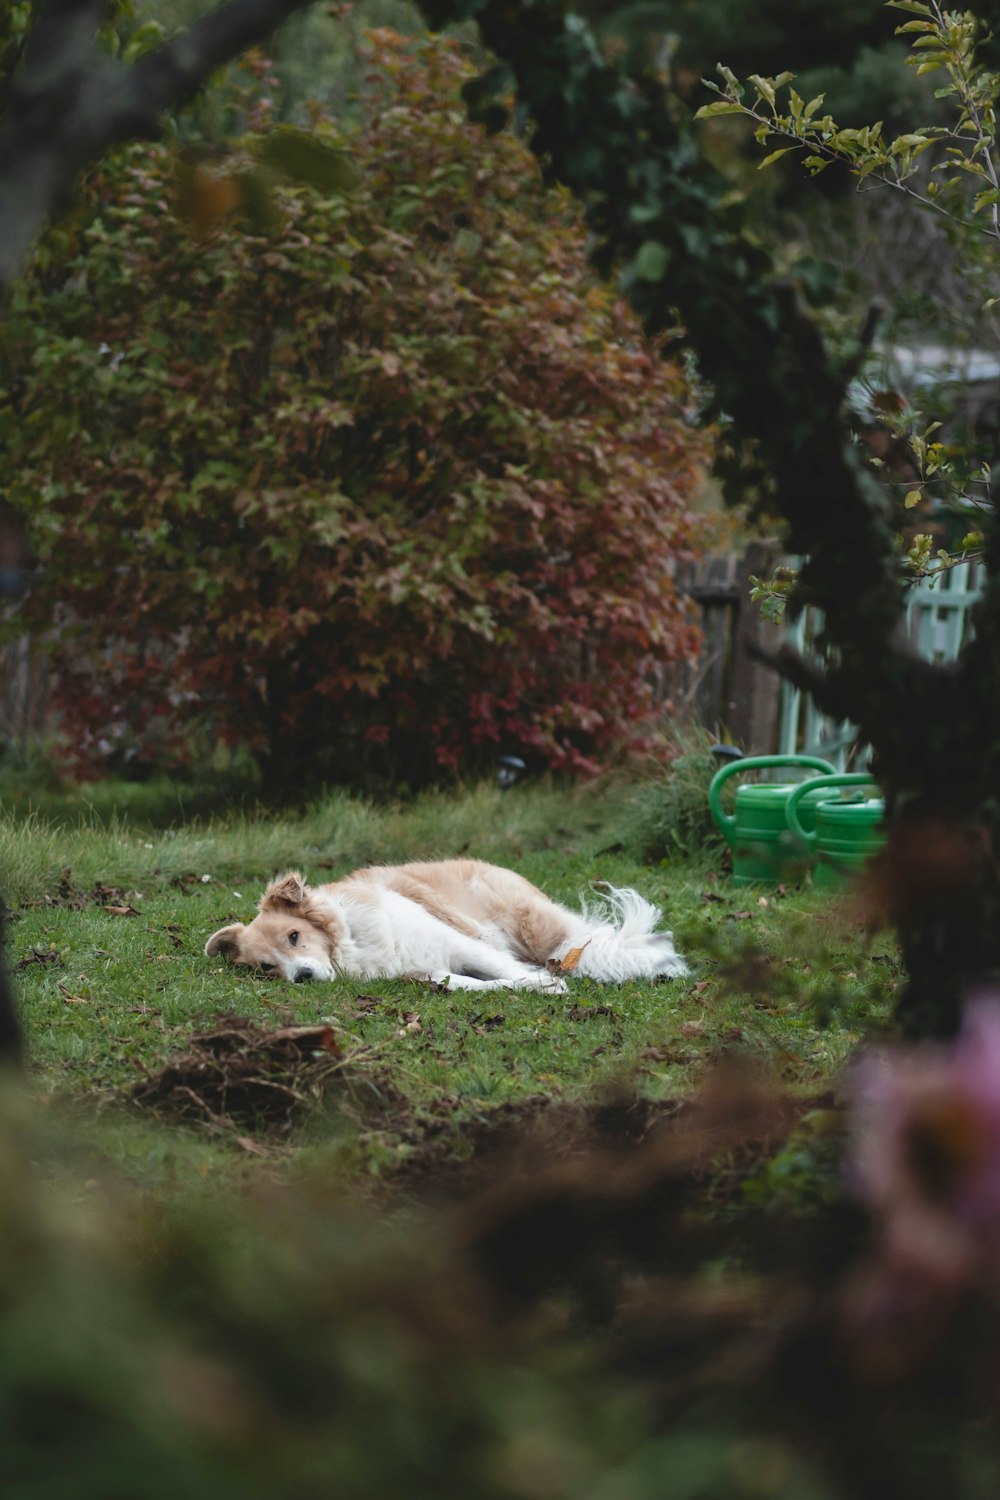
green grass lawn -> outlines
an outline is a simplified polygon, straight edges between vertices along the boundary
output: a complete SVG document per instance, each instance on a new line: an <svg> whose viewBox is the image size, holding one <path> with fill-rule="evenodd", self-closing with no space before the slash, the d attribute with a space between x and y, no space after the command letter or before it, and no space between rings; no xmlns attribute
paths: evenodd
<svg viewBox="0 0 1000 1500"><path fill-rule="evenodd" d="M7 944L27 1028L34 1090L71 1108L82 1129L99 1119L101 1149L140 1178L229 1178L259 1167L324 1161L360 1182L406 1180L409 1169L431 1178L474 1156L489 1122L624 1094L655 1103L681 1100L721 1058L749 1059L804 1102L825 1094L858 1037L885 1018L898 973L889 944L860 942L843 904L803 887L773 893L733 889L714 851L642 864L636 839L637 792L623 785L569 791L534 785L503 794L488 786L381 808L334 793L299 816L239 815L164 829L90 814L62 824L14 815L0 824L0 887L11 910ZM292 865L316 883L366 863L462 852L515 867L557 899L575 903L595 879L636 887L662 907L693 972L687 980L606 986L572 978L565 997L526 992L442 993L412 981L343 981L294 987L203 957L205 937L228 920L250 918L267 878ZM186 1115L140 1108L128 1101L132 1088L188 1049L190 1036L219 1029L220 1017L241 1018L265 1029L329 1024L337 1050L321 1109L315 1093L278 1117L205 1108L192 1098Z"/></svg>
<svg viewBox="0 0 1000 1500"><path fill-rule="evenodd" d="M0 822L0 885L12 915L6 934L29 1042L29 1094L0 1078L0 1254L7 1290L0 1316L0 1434L17 1493L182 1495L197 1500L381 1496L713 1500L849 1500L859 1492L983 1496L995 1492L993 1385L965 1421L964 1326L929 1349L927 1386L885 1364L883 1324L865 1315L874 1241L843 1177L844 1111L836 1107L842 1065L859 1040L886 1023L901 972L890 940L861 938L848 903L808 888L733 889L698 803L669 780L637 786L480 788L389 806L331 794L298 815L232 813L213 822L166 821L151 795L118 817L112 803L56 821L17 810ZM203 957L204 939L226 921L250 916L266 880L291 865L317 881L368 862L463 852L516 867L554 896L573 903L596 879L635 886L662 906L693 971L682 981L601 986L570 977L569 993L443 993L416 983L286 985ZM873 1329L875 1381L858 1362L858 1328ZM910 1304L902 1302L902 1354L912 1351ZM952 1484L953 1461L986 1480ZM943 1382L963 1392L941 1419Z"/></svg>

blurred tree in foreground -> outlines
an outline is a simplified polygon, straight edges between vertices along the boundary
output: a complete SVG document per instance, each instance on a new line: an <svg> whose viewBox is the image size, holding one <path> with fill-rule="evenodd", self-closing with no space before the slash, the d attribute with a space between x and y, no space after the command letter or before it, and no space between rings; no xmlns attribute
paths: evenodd
<svg viewBox="0 0 1000 1500"><path fill-rule="evenodd" d="M363 1215L339 1194L328 1167L284 1180L265 1139L240 1142L266 1158L237 1200L101 1181L76 1127L69 1148L51 1109L29 1129L6 1110L0 1157L0 1436L7 1495L258 1500L376 1500L397 1495L423 1500L600 1500L885 1500L991 1500L997 1472L998 1298L997 1090L1000 1085L1000 1015L995 998L977 1011L958 1045L880 1056L851 1091L847 1152L853 1195L821 1170L842 1144L830 1110L807 1113L738 1071L720 1072L687 1107L624 1096L592 1107L530 1100L535 1149L512 1170L495 1146L456 1204ZM514 1116L496 1111L509 1140Z"/></svg>
<svg viewBox="0 0 1000 1500"><path fill-rule="evenodd" d="M983 550L990 578L975 617L976 634L953 665L935 666L919 658L903 632L904 588L890 506L851 444L844 416L845 394L875 329L860 330L854 351L830 350L802 297L810 282L809 267L777 269L767 249L744 231L739 200L700 153L686 118L653 75L629 78L557 0L527 6L489 0L474 7L484 40L502 62L466 93L481 118L500 123L511 78L533 122L532 148L580 200L593 236L592 260L602 273L616 271L651 334L672 326L678 312L699 366L736 435L728 494L736 500L755 487L760 507L784 520L789 549L805 557L792 605L815 604L826 613L825 660L807 661L786 650L775 664L835 719L850 719L874 748L887 797L890 842L885 906L900 931L910 979L899 1009L911 1032L954 1032L968 990L1000 973L1000 583L1000 536L988 517ZM437 24L468 13L463 0L428 0L424 8Z"/></svg>
<svg viewBox="0 0 1000 1500"><path fill-rule="evenodd" d="M412 0L359 0L355 3L309 4L294 14L271 34L265 50L271 60L275 119L306 126L316 105L345 124L357 116L365 82L361 40L368 31L388 27L408 36L424 32L423 18ZM232 114L233 90L226 87L226 73L221 73L179 113L172 114L168 129L185 143L200 141L224 147L228 137L241 133L246 124ZM206 10L205 0L131 0L133 14L118 24L123 38L150 24L161 29L163 41L194 22Z"/></svg>
<svg viewBox="0 0 1000 1500"><path fill-rule="evenodd" d="M123 49L114 21L133 10L128 0L39 0L15 0L0 13L0 299L10 290L27 254L47 219L70 204L80 172L117 142L155 137L162 131L165 114L190 100L220 66L236 58L311 0L231 0L199 15L189 29L164 42L159 26L141 28Z"/></svg>

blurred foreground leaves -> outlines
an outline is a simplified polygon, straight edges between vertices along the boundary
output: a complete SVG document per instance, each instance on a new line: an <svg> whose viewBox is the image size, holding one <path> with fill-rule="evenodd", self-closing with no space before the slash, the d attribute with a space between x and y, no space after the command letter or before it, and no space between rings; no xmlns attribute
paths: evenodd
<svg viewBox="0 0 1000 1500"><path fill-rule="evenodd" d="M6 1494L97 1496L462 1496L660 1500L664 1497L986 1496L995 1465L998 1305L990 1278L957 1278L947 1298L928 1301L921 1267L885 1279L882 1229L847 1199L829 1162L840 1131L838 1110L804 1118L794 1132L796 1190L770 1193L757 1167L787 1136L801 1110L741 1067L716 1072L697 1100L642 1132L626 1097L546 1139L544 1121L460 1203L432 1208L412 1203L361 1212L325 1174L281 1179L267 1163L240 1200L144 1192L105 1179L86 1145L7 1086L0 1135L0 1461ZM712 1192L724 1164L731 1192Z"/></svg>

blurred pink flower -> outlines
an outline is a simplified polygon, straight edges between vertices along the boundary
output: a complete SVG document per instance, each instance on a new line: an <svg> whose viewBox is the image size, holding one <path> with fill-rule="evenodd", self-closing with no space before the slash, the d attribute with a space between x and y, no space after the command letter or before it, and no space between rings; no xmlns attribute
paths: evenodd
<svg viewBox="0 0 1000 1500"><path fill-rule="evenodd" d="M860 1059L854 1073L851 1110L852 1148L849 1160L850 1185L873 1214L879 1234L879 1257L884 1271L914 1274L926 1281L956 1287L1000 1265L1000 994L983 993L968 1002L960 1035L950 1044L923 1044L873 1050Z"/></svg>

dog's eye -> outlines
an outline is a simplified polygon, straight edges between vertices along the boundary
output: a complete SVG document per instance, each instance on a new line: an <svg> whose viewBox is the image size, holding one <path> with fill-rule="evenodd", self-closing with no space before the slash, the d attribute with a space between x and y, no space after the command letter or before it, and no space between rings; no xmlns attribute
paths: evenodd
<svg viewBox="0 0 1000 1500"><path fill-rule="evenodd" d="M299 932L296 930L292 930L288 935L288 940L291 945L295 946L299 939Z"/></svg>
<svg viewBox="0 0 1000 1500"><path fill-rule="evenodd" d="M274 973L276 965L268 962L261 962L259 966L261 971L266 974Z"/></svg>

